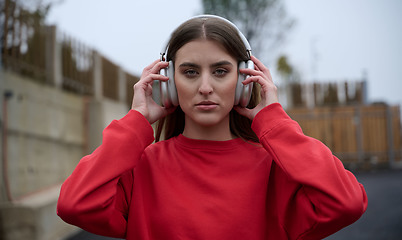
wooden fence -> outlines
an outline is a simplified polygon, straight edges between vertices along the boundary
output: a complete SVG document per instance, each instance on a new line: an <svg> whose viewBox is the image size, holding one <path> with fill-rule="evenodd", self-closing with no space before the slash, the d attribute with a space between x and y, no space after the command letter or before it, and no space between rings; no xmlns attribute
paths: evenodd
<svg viewBox="0 0 402 240"><path fill-rule="evenodd" d="M61 46L61 55L62 81L62 85L63 89L72 92L80 94L89 95L93 95L94 77L94 54L93 49L89 47L81 42L66 34L60 32L59 37L59 43ZM57 35L54 32L53 35ZM57 41L53 40L52 42Z"/></svg>
<svg viewBox="0 0 402 240"><path fill-rule="evenodd" d="M124 71L120 67L91 48L79 41L67 35L56 31L56 26L48 26L44 24L38 16L24 9L18 4L13 1L6 1L4 7L0 12L0 17L5 24L1 28L1 64L7 70L15 72L30 78L34 81L61 88L64 90L81 95L86 95L98 97L104 97L118 101L128 102L131 106L132 94L127 94L123 89L130 83L130 91L132 91L132 86L139 78Z"/></svg>
<svg viewBox="0 0 402 240"><path fill-rule="evenodd" d="M330 106L367 104L367 85L364 77L358 81L344 81L324 82L302 83L295 82L287 84L284 88L288 88L288 103L289 107L315 107Z"/></svg>
<svg viewBox="0 0 402 240"><path fill-rule="evenodd" d="M311 109L305 108L296 108L287 110L288 114L301 125L303 132L307 135L320 140L330 148L336 156L342 160L346 167L353 168L366 169L382 167L392 167L401 164L402 152L400 110L399 106L390 106L382 104L380 105L337 106L329 107L319 107Z"/></svg>

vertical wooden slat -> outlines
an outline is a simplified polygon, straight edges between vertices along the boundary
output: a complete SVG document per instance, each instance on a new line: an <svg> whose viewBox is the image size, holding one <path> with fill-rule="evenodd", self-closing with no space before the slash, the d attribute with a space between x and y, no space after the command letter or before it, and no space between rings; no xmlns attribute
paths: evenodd
<svg viewBox="0 0 402 240"><path fill-rule="evenodd" d="M0 50L2 51L1 58L3 59L0 59L5 66L7 65L7 57L8 37L8 28L9 14L9 10L10 0L6 0L5 3L4 11L5 16L3 30L3 39L2 39L4 44L3 45L3 49Z"/></svg>
<svg viewBox="0 0 402 240"><path fill-rule="evenodd" d="M392 121L392 111L390 106L387 106L386 109L386 126L387 142L388 158L390 166L394 166L395 161L394 148L394 131Z"/></svg>
<svg viewBox="0 0 402 240"><path fill-rule="evenodd" d="M306 135L319 139L333 151L335 155L340 156L343 162L349 164L353 164L360 167L382 165L380 166L394 165L395 162L401 164L402 147L401 140L401 124L400 119L399 106L391 107L384 105L373 105L365 106L359 105L355 106L323 107L311 109L306 108L292 109L287 110L288 114L299 123Z"/></svg>

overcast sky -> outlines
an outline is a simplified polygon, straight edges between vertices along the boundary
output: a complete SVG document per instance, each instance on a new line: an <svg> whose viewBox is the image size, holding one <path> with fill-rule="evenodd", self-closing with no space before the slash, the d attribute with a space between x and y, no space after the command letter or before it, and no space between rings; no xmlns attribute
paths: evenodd
<svg viewBox="0 0 402 240"><path fill-rule="evenodd" d="M296 20L296 24L289 33L287 39L277 52L287 55L290 62L300 73L303 81L310 82L314 79L329 81L358 80L363 76L363 71L367 72L369 101L385 101L391 104L402 104L402 0L285 0L288 14ZM53 6L47 21L57 25L60 30L76 38L89 46L94 48L129 72L139 75L144 67L160 56L159 52L172 31L181 23L190 17L201 13L201 1L195 0L150 0L144 1L122 0L65 0L60 4ZM275 78L274 62L264 63L272 68ZM253 53L258 57L268 53Z"/></svg>

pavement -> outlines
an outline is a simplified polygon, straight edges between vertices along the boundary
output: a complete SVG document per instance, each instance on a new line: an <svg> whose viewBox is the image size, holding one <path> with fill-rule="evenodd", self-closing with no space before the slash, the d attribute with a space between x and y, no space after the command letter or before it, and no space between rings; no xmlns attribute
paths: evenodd
<svg viewBox="0 0 402 240"><path fill-rule="evenodd" d="M402 240L402 170L394 171L387 171L369 172L356 174L358 181L362 183L365 188L368 198L368 206L367 210L357 222L326 238L326 240L354 240Z"/></svg>
<svg viewBox="0 0 402 240"><path fill-rule="evenodd" d="M324 239L327 240L402 240L402 170L383 170L379 171L365 172L355 173L359 182L363 184L367 193L368 199L368 209L360 219L353 224ZM115 238L108 238L95 235L83 231L78 234L66 240L115 240Z"/></svg>

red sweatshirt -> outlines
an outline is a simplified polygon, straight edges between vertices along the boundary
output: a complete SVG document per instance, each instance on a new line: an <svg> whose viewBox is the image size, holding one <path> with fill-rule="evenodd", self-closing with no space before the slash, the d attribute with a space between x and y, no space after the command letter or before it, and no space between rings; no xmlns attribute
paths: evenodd
<svg viewBox="0 0 402 240"><path fill-rule="evenodd" d="M258 113L253 122L252 127L262 144L246 142L241 139L225 141L212 141L188 139L182 135L153 145L153 131L151 126L141 114L132 110L122 119L113 121L103 132L103 144L90 155L84 157L62 187L58 203L58 215L64 220L96 234L133 240L176 240L180 239L209 240L321 239L356 221L367 208L367 198L363 187L349 171L345 170L342 164L324 144L303 134L298 124L290 119L279 104L272 104Z"/></svg>

